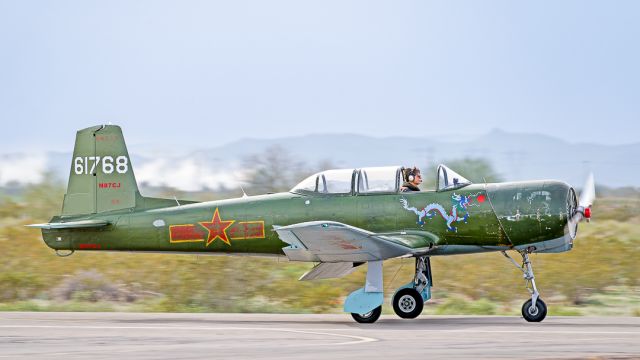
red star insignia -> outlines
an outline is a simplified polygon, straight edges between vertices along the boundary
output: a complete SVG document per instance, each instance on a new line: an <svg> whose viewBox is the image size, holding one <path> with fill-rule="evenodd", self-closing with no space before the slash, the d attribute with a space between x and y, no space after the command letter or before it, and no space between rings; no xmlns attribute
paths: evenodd
<svg viewBox="0 0 640 360"><path fill-rule="evenodd" d="M225 221L221 220L218 209L217 207L210 222L200 222L198 223L208 231L208 235L206 239L206 246L208 246L214 241L219 238L222 241L228 245L231 245L228 237L226 233L226 229L230 227L236 220L229 220Z"/></svg>

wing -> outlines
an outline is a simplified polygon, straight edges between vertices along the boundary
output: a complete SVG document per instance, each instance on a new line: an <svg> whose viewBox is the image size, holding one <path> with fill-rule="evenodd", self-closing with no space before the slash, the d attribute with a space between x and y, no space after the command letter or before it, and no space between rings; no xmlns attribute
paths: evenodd
<svg viewBox="0 0 640 360"><path fill-rule="evenodd" d="M353 263L375 261L404 256L409 256L431 247L434 242L422 234L407 234L406 232L378 234L359 228L337 222L327 221L313 221L284 226L273 226L282 241L290 245L282 250L291 261L301 261L335 263Z"/></svg>

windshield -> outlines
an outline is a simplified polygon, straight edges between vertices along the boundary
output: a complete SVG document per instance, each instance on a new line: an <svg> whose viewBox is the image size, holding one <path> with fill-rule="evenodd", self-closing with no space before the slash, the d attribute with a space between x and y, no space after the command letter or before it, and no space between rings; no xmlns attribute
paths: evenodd
<svg viewBox="0 0 640 360"><path fill-rule="evenodd" d="M454 171L442 164L438 166L437 175L437 191L446 190L457 189L465 186L471 184L471 182Z"/></svg>
<svg viewBox="0 0 640 360"><path fill-rule="evenodd" d="M315 192L317 189L317 182L318 174L315 174L308 177L295 186L295 187L290 191L299 193L300 192Z"/></svg>

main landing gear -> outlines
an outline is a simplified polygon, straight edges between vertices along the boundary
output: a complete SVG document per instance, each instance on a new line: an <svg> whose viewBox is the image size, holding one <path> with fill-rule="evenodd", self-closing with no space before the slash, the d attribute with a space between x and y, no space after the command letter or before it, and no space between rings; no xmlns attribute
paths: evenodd
<svg viewBox="0 0 640 360"><path fill-rule="evenodd" d="M522 307L522 315L527 322L540 322L547 316L547 308L545 303L539 298L539 294L535 282L533 270L529 257L529 255L534 249L529 248L519 251L523 260L522 265L520 265L504 251L501 253L506 257L518 268L523 272L523 277L524 277L527 289L531 295L531 298L524 303Z"/></svg>
<svg viewBox="0 0 640 360"><path fill-rule="evenodd" d="M351 313L353 319L359 323L373 323L377 321L381 314L382 310L382 306L378 306L373 310L364 314Z"/></svg>
<svg viewBox="0 0 640 360"><path fill-rule="evenodd" d="M393 308L396 314L401 318L410 319L416 318L422 312L425 302L430 299L431 295L430 289L432 285L430 259L427 257L417 257L416 260L414 280L397 290L393 297L392 302Z"/></svg>
<svg viewBox="0 0 640 360"><path fill-rule="evenodd" d="M383 300L382 261L374 261L368 263L365 287L358 289L347 296L344 306L344 311L350 313L355 321L362 323L373 323L378 320L381 314ZM414 280L399 288L396 292L393 297L392 303L395 313L402 318L410 319L418 317L423 309L424 303L431 298L431 288L432 282L430 261L429 257L416 257L415 271Z"/></svg>

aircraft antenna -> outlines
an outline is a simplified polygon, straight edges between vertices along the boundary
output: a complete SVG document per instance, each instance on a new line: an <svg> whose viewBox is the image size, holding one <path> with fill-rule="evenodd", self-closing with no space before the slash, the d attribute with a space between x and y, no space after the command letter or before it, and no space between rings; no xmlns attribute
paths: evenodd
<svg viewBox="0 0 640 360"><path fill-rule="evenodd" d="M486 186L487 183L486 178L483 176L482 178Z"/></svg>
<svg viewBox="0 0 640 360"><path fill-rule="evenodd" d="M181 207L181 205L178 200L176 196L174 194L174 199L179 207L180 205Z"/></svg>
<svg viewBox="0 0 640 360"><path fill-rule="evenodd" d="M239 185L243 194L242 197L243 198L249 197L248 196L244 190L242 186L243 185Z"/></svg>

